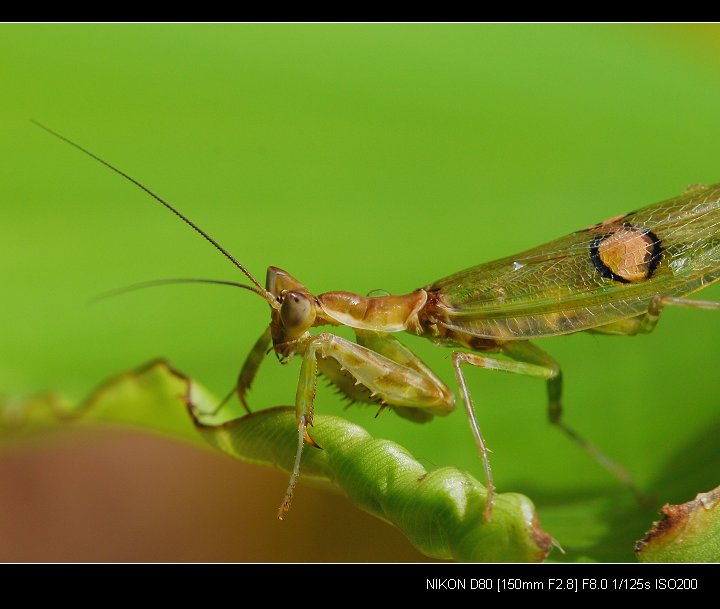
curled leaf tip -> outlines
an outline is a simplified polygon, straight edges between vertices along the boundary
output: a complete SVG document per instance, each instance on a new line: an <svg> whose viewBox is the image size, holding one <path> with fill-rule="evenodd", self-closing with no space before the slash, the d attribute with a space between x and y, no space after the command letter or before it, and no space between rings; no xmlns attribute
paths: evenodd
<svg viewBox="0 0 720 609"><path fill-rule="evenodd" d="M644 538L636 543L635 551L639 560L643 562L720 562L720 486L712 491L697 494L693 500L677 505L666 504L661 509L662 519L656 522Z"/></svg>

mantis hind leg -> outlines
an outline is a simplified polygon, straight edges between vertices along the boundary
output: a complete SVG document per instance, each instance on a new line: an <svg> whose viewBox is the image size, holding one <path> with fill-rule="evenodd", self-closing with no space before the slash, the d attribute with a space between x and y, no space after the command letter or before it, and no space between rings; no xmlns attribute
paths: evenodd
<svg viewBox="0 0 720 609"><path fill-rule="evenodd" d="M646 313L627 319L617 321L588 330L593 333L619 335L634 335L652 332L656 327L663 309L668 306L674 306L712 310L720 310L720 302L694 299L657 294L651 301Z"/></svg>
<svg viewBox="0 0 720 609"><path fill-rule="evenodd" d="M720 302L693 299L663 295L657 295L652 300L646 314L640 318L640 333L647 333L652 332L657 324L663 308L667 306L677 306L690 308L711 309L720 310Z"/></svg>
<svg viewBox="0 0 720 609"><path fill-rule="evenodd" d="M521 360L545 368L547 375L548 415L550 423L556 426L584 450L597 462L609 471L629 489L641 501L642 496L633 480L626 470L612 460L586 439L563 421L562 388L563 379L561 370L557 362L549 355L531 343L525 342L513 342L504 346L504 353L516 360Z"/></svg>
<svg viewBox="0 0 720 609"><path fill-rule="evenodd" d="M615 463L579 434L562 420L562 372L557 362L542 350L526 341L515 341L504 344L501 352L513 359L507 360L474 353L454 352L452 358L458 384L474 438L483 462L488 492L484 518L489 519L493 509L495 489L489 458L489 450L477 423L474 405L462 369L462 364L467 364L482 368L498 370L544 379L547 383L549 420L592 456L597 462L610 471L636 494L639 496L636 486L625 470Z"/></svg>

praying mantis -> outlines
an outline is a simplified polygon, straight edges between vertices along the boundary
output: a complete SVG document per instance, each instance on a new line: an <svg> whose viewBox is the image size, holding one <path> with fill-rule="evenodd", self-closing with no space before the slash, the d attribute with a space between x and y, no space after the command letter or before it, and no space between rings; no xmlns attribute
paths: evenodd
<svg viewBox="0 0 720 609"><path fill-rule="evenodd" d="M679 196L606 220L516 255L474 266L402 295L362 295L341 290L316 295L287 271L270 265L264 286L229 252L178 209L123 171L56 131L34 121L41 128L69 144L134 184L185 222L246 275L251 284L207 279L163 280L143 285L180 282L218 283L243 288L265 300L270 309L270 321L247 356L232 392L219 404L219 408L235 394L249 413L246 395L266 354L272 350L283 365L296 356L302 359L296 393L297 448L288 487L277 514L282 518L289 508L299 474L305 442L317 447L311 435L318 375L323 375L351 400L394 410L398 415L420 423L452 413L457 405L453 391L418 357L395 336L404 332L424 337L438 345L452 349L451 361L459 392L482 463L487 490L484 518L491 519L495 489L487 444L479 426L465 375L468 366L539 378L546 382L549 420L638 495L630 475L563 421L562 372L558 363L530 340L580 332L630 336L653 331L665 306L720 310L720 302L686 298L720 279L720 186L691 185ZM354 329L356 341L348 340L331 331L340 325ZM314 333L310 331L327 325L329 329Z"/></svg>

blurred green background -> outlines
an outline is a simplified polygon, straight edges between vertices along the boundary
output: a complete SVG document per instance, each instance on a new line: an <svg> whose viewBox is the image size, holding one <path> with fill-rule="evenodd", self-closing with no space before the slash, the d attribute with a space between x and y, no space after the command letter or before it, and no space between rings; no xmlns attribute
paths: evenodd
<svg viewBox="0 0 720 609"><path fill-rule="evenodd" d="M238 257L263 282L267 265L282 266L317 293L328 290L407 292L468 266L523 250L606 218L676 195L692 182L720 182L720 27L712 25L1 25L0 30L0 122L0 207L2 211L0 391L8 396L54 388L79 399L108 376L161 355L220 395L230 388L244 357L268 320L267 306L250 293L211 286L169 286L88 305L97 293L141 280L180 276L243 279L232 266L172 215L120 178L33 126L28 119L39 119L108 159L174 203ZM650 337L622 338L576 335L538 342L560 361L565 371L567 420L627 468L659 501L684 501L718 484L720 318L708 311L670 310ZM468 373L500 490L525 492L537 503L542 523L576 559L632 560L632 543L649 526L655 509L640 511L611 477L546 422L545 389L538 381L478 371ZM370 519L352 520L350 504L303 488L295 496L296 523L272 523L285 484L283 476L191 451L181 459L207 461L206 467L168 469L200 512L216 501L261 504L245 518L231 512L180 519L174 534L197 538L206 553L143 554L141 539L169 524L161 517L138 532L133 551L97 555L104 559L331 560L420 558ZM422 426L363 407L344 410L333 392L320 389L317 410L345 415L376 435L401 442L429 466L453 465L481 473L463 412ZM293 403L299 362L283 368L270 357L258 376L250 401L255 407ZM409 336L406 341L454 388L448 351ZM1 520L20 540L0 553L7 560L40 556L21 554L22 534L9 508ZM3 493L30 484L21 459L5 472ZM239 542L213 553L212 541L232 526ZM164 471L145 437L143 469ZM349 541L321 533L330 521L345 523ZM143 510L143 488L114 473L140 495L134 511ZM113 436L116 450L132 453L132 437L126 446ZM256 547L242 542L242 535L261 535ZM720 286L712 286L702 297L720 299ZM354 554L353 543L373 545L377 546ZM215 466L228 474L212 484ZM93 461L92 450L74 468ZM109 484L106 493L127 493ZM112 522L123 528L126 513ZM180 503L166 496L169 510Z"/></svg>

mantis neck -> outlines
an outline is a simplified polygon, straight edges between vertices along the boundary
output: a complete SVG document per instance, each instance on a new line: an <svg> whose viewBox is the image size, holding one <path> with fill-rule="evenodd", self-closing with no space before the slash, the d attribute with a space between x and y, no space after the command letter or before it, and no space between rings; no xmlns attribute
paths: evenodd
<svg viewBox="0 0 720 609"><path fill-rule="evenodd" d="M365 296L349 292L339 291L327 292L316 297L322 311L320 323L326 323L379 332L395 332L408 331L420 334L422 329L418 320L418 315L422 310L427 300L427 294L424 289L420 289L405 295Z"/></svg>

